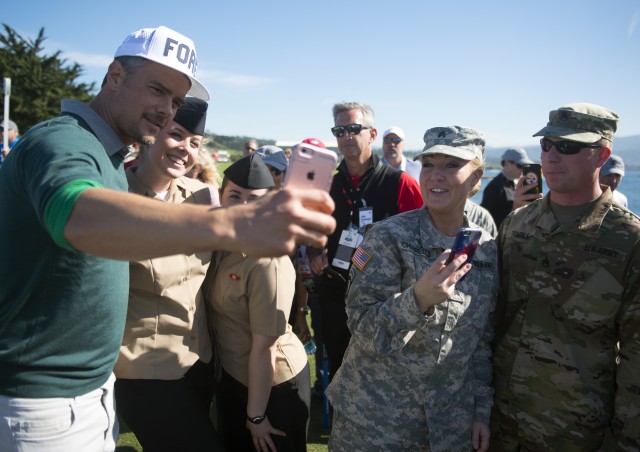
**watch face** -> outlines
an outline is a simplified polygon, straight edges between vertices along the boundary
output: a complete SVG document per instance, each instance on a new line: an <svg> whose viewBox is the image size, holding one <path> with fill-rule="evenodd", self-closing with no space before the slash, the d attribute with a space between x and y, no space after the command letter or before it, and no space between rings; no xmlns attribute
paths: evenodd
<svg viewBox="0 0 640 452"><path fill-rule="evenodd" d="M248 421L254 424L259 424L264 421L265 417L266 416L258 416L254 417L247 417Z"/></svg>

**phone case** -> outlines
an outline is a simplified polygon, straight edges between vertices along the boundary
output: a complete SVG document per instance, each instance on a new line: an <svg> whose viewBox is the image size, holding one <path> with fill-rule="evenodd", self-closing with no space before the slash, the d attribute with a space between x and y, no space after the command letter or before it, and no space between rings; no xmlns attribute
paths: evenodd
<svg viewBox="0 0 640 452"><path fill-rule="evenodd" d="M285 175L284 186L290 188L316 188L326 190L330 189L332 179L334 171L337 165L337 155L333 151L308 144L302 143L294 149L289 160L289 165Z"/></svg>
<svg viewBox="0 0 640 452"><path fill-rule="evenodd" d="M540 164L533 163L531 164L523 164L523 171L524 185L536 185L536 188L532 191L527 192L529 193L542 193L542 172Z"/></svg>
<svg viewBox="0 0 640 452"><path fill-rule="evenodd" d="M477 248L480 238L482 234L482 230L477 228L460 228L456 236L452 250L446 262L447 265L454 259L461 254L467 254L467 259L466 264L471 262Z"/></svg>

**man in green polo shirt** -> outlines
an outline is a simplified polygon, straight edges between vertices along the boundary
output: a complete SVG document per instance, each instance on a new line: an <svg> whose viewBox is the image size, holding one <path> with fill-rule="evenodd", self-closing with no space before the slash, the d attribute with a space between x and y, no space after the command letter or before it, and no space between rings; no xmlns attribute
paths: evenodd
<svg viewBox="0 0 640 452"><path fill-rule="evenodd" d="M125 38L109 67L101 91L89 105L63 100L61 116L32 127L22 138L0 168L0 270L4 278L0 290L0 448L13 444L12 450L31 451L114 450L117 433L113 403L113 367L121 346L128 294L128 260L217 249L242 252L257 256L276 256L292 252L298 242L322 246L335 225L330 215L334 205L327 194L320 191L285 191L265 197L255 204L227 209L212 209L206 206L166 204L128 193L122 162L131 143L152 143L159 132L172 118L187 94L206 100L210 97L205 87L195 78L197 63L195 47L190 39L166 27L136 31ZM251 227L260 220L261 235Z"/></svg>

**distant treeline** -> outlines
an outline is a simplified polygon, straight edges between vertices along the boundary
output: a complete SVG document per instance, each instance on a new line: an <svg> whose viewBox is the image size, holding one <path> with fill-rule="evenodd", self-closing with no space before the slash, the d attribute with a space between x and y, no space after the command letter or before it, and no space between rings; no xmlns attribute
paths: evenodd
<svg viewBox="0 0 640 452"><path fill-rule="evenodd" d="M206 133L205 135L208 139L207 146L212 149L221 150L236 151L242 153L246 142L251 139L255 139L258 143L259 146L268 145L275 145L275 140L262 139L248 136L232 136L218 135Z"/></svg>

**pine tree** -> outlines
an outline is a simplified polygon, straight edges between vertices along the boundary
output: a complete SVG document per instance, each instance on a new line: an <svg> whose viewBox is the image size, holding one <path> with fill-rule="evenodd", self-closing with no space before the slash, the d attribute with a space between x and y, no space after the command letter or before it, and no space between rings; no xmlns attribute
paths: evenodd
<svg viewBox="0 0 640 452"><path fill-rule="evenodd" d="M95 83L88 84L75 81L83 74L83 67L76 63L70 63L61 57L61 50L49 55L43 54L44 26L39 32L35 40L27 40L6 24L3 24L4 33L0 34L0 76L11 78L10 118L17 123L21 133L41 121L58 115L60 111L60 102L64 97L86 102L92 99L95 88Z"/></svg>

